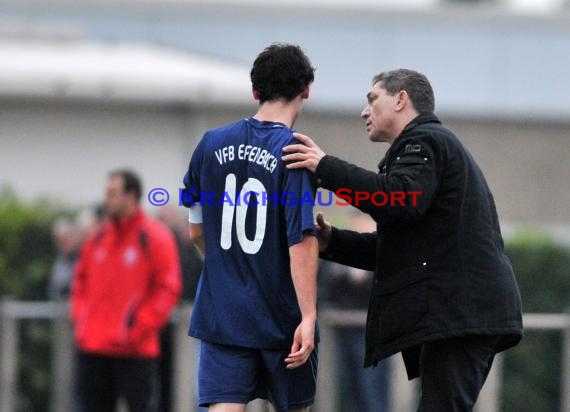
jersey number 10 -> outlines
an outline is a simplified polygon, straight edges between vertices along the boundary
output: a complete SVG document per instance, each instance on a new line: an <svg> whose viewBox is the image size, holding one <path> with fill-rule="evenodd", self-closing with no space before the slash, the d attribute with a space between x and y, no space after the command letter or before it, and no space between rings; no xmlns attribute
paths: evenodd
<svg viewBox="0 0 570 412"><path fill-rule="evenodd" d="M264 239L267 216L267 204L257 201L256 231L253 240L248 239L246 233L246 219L249 202L238 202L236 205L236 177L232 172L226 176L224 196L230 201L223 203L222 217L221 236L220 242L222 249L227 250L231 248L232 244L232 230L235 214L236 222L236 233L238 241L243 251L248 254L256 254L261 247ZM258 194L265 193L265 188L260 180L253 178L249 178L243 186L240 192L246 194L254 192Z"/></svg>

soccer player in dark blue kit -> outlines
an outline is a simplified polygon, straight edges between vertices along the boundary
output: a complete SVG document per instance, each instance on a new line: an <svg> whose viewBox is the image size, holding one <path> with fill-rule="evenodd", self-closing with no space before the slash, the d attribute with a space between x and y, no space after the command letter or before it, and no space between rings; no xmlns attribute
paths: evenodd
<svg viewBox="0 0 570 412"><path fill-rule="evenodd" d="M259 109L254 116L205 133L194 152L184 179L184 204L189 207L190 235L204 254L205 260L192 314L189 334L201 340L198 374L199 386L199 404L217 412L243 412L249 401L258 398L268 399L278 412L307 410L314 400L316 385L316 280L318 253L318 243L315 236L313 213L314 188L308 172L303 170L288 170L281 160L282 147L294 142L292 128L309 93L309 88L314 79L314 68L299 46L286 44L273 44L258 55L251 70L253 97L259 101Z"/></svg>

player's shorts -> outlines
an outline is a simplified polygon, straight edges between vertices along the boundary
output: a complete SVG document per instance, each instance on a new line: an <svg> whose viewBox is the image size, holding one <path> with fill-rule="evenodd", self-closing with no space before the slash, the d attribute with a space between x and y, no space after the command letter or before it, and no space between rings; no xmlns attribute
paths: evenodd
<svg viewBox="0 0 570 412"><path fill-rule="evenodd" d="M305 364L297 368L289 370L284 362L289 350L276 350L256 349L216 344L201 341L198 372L199 400L200 407L215 403L234 403L245 404L257 398L267 399L272 403L277 412L285 412L289 410L307 407L313 404L316 390L317 366L317 348L312 352L310 357Z"/></svg>

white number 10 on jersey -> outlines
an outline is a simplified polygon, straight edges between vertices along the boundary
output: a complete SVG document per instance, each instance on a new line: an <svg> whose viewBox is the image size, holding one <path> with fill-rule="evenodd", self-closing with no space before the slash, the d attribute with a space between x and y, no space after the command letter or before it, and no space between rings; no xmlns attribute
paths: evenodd
<svg viewBox="0 0 570 412"><path fill-rule="evenodd" d="M247 238L246 231L246 225L247 210L249 206L247 201L236 203L236 176L231 173L227 175L225 185L225 196L229 201L223 203L221 234L220 242L222 249L227 250L231 248L232 244L232 230L235 214L236 220L236 232L237 238L242 250L246 253L251 254L256 254L261 247L264 239L267 215L267 205L263 202L257 200L257 205L256 228L254 238L251 240ZM250 177L239 192L245 194L255 192L260 195L265 192L265 188L261 181Z"/></svg>

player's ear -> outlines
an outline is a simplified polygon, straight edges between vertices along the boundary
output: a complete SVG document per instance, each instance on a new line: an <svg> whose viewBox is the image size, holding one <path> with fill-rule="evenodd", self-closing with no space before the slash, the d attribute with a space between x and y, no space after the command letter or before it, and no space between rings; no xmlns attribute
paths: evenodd
<svg viewBox="0 0 570 412"><path fill-rule="evenodd" d="M309 97L310 91L310 87L308 84L303 91L302 90L301 97L304 99L308 99Z"/></svg>
<svg viewBox="0 0 570 412"><path fill-rule="evenodd" d="M252 94L254 99L256 100L260 100L260 96L258 91L254 88L252 88Z"/></svg>

